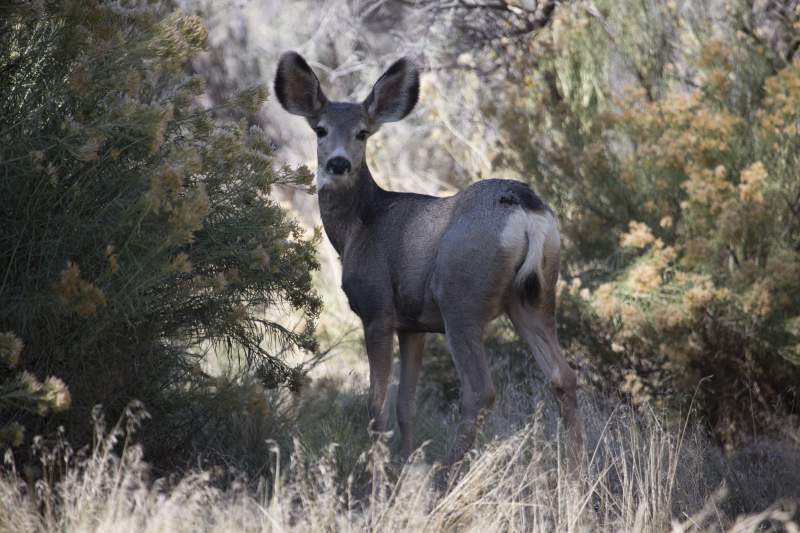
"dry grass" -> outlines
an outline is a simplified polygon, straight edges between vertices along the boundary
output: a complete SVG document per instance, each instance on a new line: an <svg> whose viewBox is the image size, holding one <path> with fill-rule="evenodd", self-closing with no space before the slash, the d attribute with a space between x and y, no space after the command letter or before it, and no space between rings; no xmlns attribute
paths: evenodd
<svg viewBox="0 0 800 533"><path fill-rule="evenodd" d="M342 448L355 447L349 454L357 453L359 444L322 442L330 436L318 417L299 419L293 454L280 454L275 445L264 460L270 463L270 481L234 480L212 469L190 473L176 480L153 480L140 448L126 440L143 416L138 408L131 409L126 419L107 431L100 428L94 449L77 459L63 443L42 451L43 477L33 484L10 466L0 479L0 532L79 531L116 532L139 531L613 531L798 531L792 499L800 490L797 448L763 444L742 456L722 457L690 423L670 432L656 414L587 397L581 399L587 415L588 474L578 481L562 469L553 402L539 399L536 384L528 380L526 387L508 384L502 387L498 409L487 421L481 445L450 478L447 488L437 488L437 467L428 461L441 453L421 450L410 464L401 466L391 461L386 445L367 446L355 429L340 430L340 438L361 442L361 457L342 463ZM326 399L331 417L344 417L343 410L353 410L361 402ZM433 424L436 417L430 404L422 402L422 423ZM358 396L362 391L343 385L338 398ZM538 403L532 414L521 416L532 402Z"/></svg>

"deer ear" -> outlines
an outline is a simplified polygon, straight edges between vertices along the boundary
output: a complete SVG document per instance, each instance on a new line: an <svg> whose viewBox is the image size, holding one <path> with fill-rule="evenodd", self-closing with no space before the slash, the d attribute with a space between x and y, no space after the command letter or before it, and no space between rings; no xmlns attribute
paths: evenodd
<svg viewBox="0 0 800 533"><path fill-rule="evenodd" d="M274 83L275 94L284 109L290 113L308 118L317 117L328 101L322 90L318 79L306 61L297 52L286 52L280 57Z"/></svg>
<svg viewBox="0 0 800 533"><path fill-rule="evenodd" d="M400 120L410 113L418 100L419 94L419 74L413 63L408 58L402 58L397 61L379 78L363 105L370 120L379 124Z"/></svg>

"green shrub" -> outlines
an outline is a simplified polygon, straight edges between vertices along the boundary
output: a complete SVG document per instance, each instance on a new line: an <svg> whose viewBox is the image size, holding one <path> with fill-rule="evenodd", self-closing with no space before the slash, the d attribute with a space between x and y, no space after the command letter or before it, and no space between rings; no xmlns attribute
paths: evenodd
<svg viewBox="0 0 800 533"><path fill-rule="evenodd" d="M13 331L24 343L21 361L34 375L58 375L69 385L74 407L50 422L67 424L73 442L80 442L75 429L86 427L92 407L99 402L115 418L132 398L144 401L156 420L150 425L154 454L177 449L208 419L198 400L214 397L214 382L203 370L209 354L222 355L257 374L267 387L300 385L300 371L287 366L278 355L289 349L314 350L313 327L321 302L311 287L311 273L317 266L314 244L269 196L273 184L308 185L311 176L306 169L275 168L271 149L260 130L218 116L196 103L205 81L187 73L187 63L206 47L206 30L198 18L138 4L66 1L5 6L0 31L0 239L0 331ZM253 114L267 96L263 86L242 91L225 107ZM298 330L271 318L289 311L303 319Z"/></svg>

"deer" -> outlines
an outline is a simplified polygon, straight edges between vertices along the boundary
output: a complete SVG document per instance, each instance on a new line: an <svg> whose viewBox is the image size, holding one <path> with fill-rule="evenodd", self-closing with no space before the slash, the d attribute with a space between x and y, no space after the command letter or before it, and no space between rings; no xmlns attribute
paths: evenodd
<svg viewBox="0 0 800 533"><path fill-rule="evenodd" d="M443 333L460 381L460 420L444 464L453 466L471 449L483 420L494 404L496 395L484 347L484 333L488 323L505 313L522 339L526 342L557 398L569 464L576 470L583 452L583 426L577 400L577 376L561 352L556 329L556 284L559 276L560 232L555 213L527 184L516 180L482 179L449 198L385 190L374 181L365 157L367 140L384 124L399 121L411 113L419 98L420 74L414 63L405 57L395 61L375 83L366 99L359 103L329 101L311 67L299 53L289 51L280 56L274 81L274 93L287 113L303 117L317 136L317 166L315 181L323 229L340 258L342 269L341 287L353 312L361 319L369 368L368 429L374 436L386 432L387 396L393 363L394 335L399 339L400 367L396 406L401 456L407 459L413 452L417 386L427 333Z"/></svg>

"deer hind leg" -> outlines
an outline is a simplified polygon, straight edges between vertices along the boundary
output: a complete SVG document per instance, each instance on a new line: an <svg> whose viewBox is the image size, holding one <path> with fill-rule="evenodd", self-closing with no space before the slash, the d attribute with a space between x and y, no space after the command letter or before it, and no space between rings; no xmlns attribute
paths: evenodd
<svg viewBox="0 0 800 533"><path fill-rule="evenodd" d="M541 301L532 306L524 304L520 299L509 304L507 311L519 335L528 343L539 366L550 382L559 404L561 417L567 439L567 458L570 469L575 472L580 469L583 459L583 425L577 401L577 377L575 372L569 365L563 355L559 344L556 329L556 322L552 306L542 305Z"/></svg>
<svg viewBox="0 0 800 533"><path fill-rule="evenodd" d="M459 376L461 397L461 419L457 429L455 443L446 461L447 464L452 464L460 460L473 444L477 433L487 412L494 405L495 392L483 347L483 325L467 323L445 318L446 340Z"/></svg>
<svg viewBox="0 0 800 533"><path fill-rule="evenodd" d="M400 376L398 389L396 410L398 426L401 436L401 455L403 459L407 459L413 450L416 408L415 395L423 353L425 333L418 333L398 332L398 336L400 351Z"/></svg>
<svg viewBox="0 0 800 533"><path fill-rule="evenodd" d="M368 412L370 419L369 431L375 439L385 432L387 417L386 400L392 364L392 352L394 331L391 322L387 320L375 320L364 325L365 335L365 341L369 364L370 378L370 385L368 399Z"/></svg>

